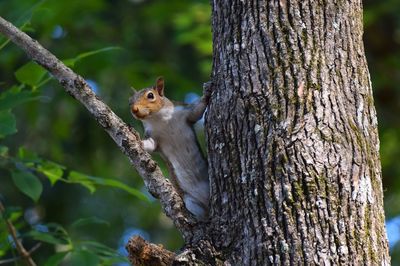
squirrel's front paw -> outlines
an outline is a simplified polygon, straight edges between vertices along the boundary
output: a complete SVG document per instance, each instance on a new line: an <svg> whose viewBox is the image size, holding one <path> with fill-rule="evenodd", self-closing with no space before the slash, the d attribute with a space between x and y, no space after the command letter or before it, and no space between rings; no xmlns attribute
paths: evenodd
<svg viewBox="0 0 400 266"><path fill-rule="evenodd" d="M142 140L142 143L144 150L151 153L152 152L156 149L156 144L154 140L155 139L149 138L148 139Z"/></svg>

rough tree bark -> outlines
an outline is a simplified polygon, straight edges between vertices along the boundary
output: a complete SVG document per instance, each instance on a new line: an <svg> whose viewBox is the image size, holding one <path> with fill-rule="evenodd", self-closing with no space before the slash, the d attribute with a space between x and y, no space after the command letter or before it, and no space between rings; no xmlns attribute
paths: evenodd
<svg viewBox="0 0 400 266"><path fill-rule="evenodd" d="M283 0L279 1L246 1L212 1L214 54L213 77L214 90L207 117L208 150L212 196L212 227L218 230L212 241L217 250L223 250L224 259L234 265L313 265L390 265L384 221L383 198L376 113L374 108L371 85L363 45L362 4L360 0L332 1Z"/></svg>
<svg viewBox="0 0 400 266"><path fill-rule="evenodd" d="M390 265L384 224L383 201L377 124L369 75L362 40L362 6L359 0L333 1L282 0L278 1L222 0L212 2L212 14L214 53L211 100L206 117L209 170L211 185L211 219L203 224L196 223L184 207L176 192L162 176L158 168L139 144L138 136L130 129L103 103L96 97L82 78L74 73L30 38L0 19L0 30L26 51L31 58L49 70L73 96L83 103L141 173L150 191L160 199L166 212L184 236L186 243L180 254L176 256L160 247L145 242L138 238L131 239L130 255L133 262L151 265L167 265L172 263L179 265Z"/></svg>

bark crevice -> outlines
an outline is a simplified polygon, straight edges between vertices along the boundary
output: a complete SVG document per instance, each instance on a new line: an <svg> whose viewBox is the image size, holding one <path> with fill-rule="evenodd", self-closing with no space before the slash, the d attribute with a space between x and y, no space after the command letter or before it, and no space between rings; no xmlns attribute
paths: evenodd
<svg viewBox="0 0 400 266"><path fill-rule="evenodd" d="M346 265L350 263L372 265L378 262L385 265L390 264L383 221L382 190L379 160L376 116L372 100L371 86L362 43L362 7L359 1L316 3L309 1L213 1L213 40L214 44L213 79L216 97L212 97L206 121L208 142L219 148L208 147L212 190L223 194L212 199L213 223L224 228L219 236L229 238L233 231L238 241L231 243L230 247L234 252L226 254L229 262L238 264L265 263L280 265L303 264L325 264ZM236 212L226 211L234 207ZM228 201L221 205L223 199Z"/></svg>

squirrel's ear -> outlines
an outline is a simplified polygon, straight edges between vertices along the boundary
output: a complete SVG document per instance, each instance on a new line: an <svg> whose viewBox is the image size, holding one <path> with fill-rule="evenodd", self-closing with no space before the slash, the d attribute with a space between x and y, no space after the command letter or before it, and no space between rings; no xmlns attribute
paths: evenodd
<svg viewBox="0 0 400 266"><path fill-rule="evenodd" d="M164 96L164 79L163 77L159 77L158 79L157 77L156 84L156 88L160 96Z"/></svg>
<svg viewBox="0 0 400 266"><path fill-rule="evenodd" d="M132 92L135 94L137 93L137 90L135 88L131 87Z"/></svg>

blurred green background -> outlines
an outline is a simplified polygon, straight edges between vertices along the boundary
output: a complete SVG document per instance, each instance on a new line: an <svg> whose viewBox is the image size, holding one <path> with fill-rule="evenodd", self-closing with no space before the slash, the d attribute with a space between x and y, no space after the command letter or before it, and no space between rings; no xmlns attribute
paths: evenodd
<svg viewBox="0 0 400 266"><path fill-rule="evenodd" d="M67 94L58 83L32 65L20 49L0 37L0 102L11 89L21 100L23 92L30 96L22 103L13 105L12 112L15 116L17 132L0 138L0 198L7 208L7 218L12 219L22 235L27 248L34 246L40 239L43 243L33 256L39 265L56 265L65 256L64 265L124 264L124 259L114 254L113 249L124 255L124 245L130 235L138 234L155 243L161 243L170 250L181 248L182 240L169 219L161 213L159 204L147 193L139 176L106 133L98 126L85 109ZM209 1L104 0L66 1L49 0L45 1L20 0L16 1L0 1L0 15L22 28L58 57L73 65L73 69L87 79L101 98L121 117L140 131L142 126L131 118L127 105L131 86L139 89L153 84L157 76L163 75L166 80L166 94L176 100L191 100L201 93L202 83L208 80L211 69L212 48ZM400 169L400 20L400 3L396 0L374 1L364 1L365 43L378 114L384 182L385 208L394 264L400 262ZM39 185L34 183L24 192L23 185L15 185L28 176L30 172L41 182L42 192L37 202L33 202L32 188ZM11 257L12 252L3 223L0 227L0 261ZM108 180L117 180L143 193L149 200L140 199L135 192L114 184ZM2 115L9 118L9 110Z"/></svg>

